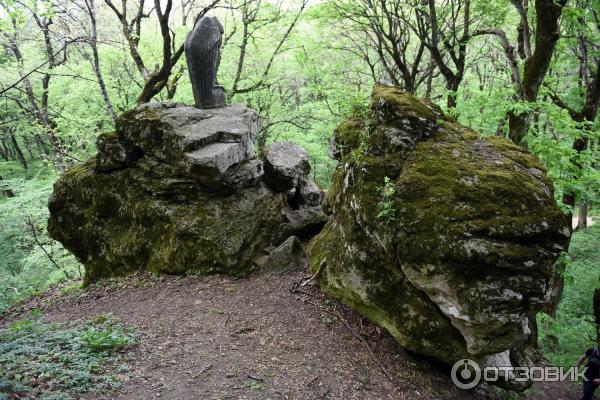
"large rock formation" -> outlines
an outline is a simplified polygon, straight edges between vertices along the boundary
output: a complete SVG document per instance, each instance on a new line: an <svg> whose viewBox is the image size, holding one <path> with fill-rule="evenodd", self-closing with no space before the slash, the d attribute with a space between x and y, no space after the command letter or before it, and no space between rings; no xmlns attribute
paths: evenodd
<svg viewBox="0 0 600 400"><path fill-rule="evenodd" d="M286 222L285 214L294 211L288 200L290 190L303 198L302 190L307 184L299 170L296 185L278 185L275 191L266 184L262 161L255 158L253 140L257 132L258 120L256 112L241 105L202 110L173 103L149 103L124 114L117 120L115 133L102 134L97 141L97 157L67 171L57 182L49 202L50 216L48 227L50 235L75 254L85 265L85 282L142 269L158 272L179 273L183 272L245 274L257 267L256 260L264 256L264 249L272 245L278 245L297 231L288 228L288 236L281 237L280 225ZM314 193L303 201L312 201Z"/></svg>
<svg viewBox="0 0 600 400"><path fill-rule="evenodd" d="M537 159L526 150L498 137L484 138L448 117L436 106L392 87L375 86L368 117L355 117L341 124L335 132L332 152L340 161L323 205L331 215L322 232L311 242L311 267L314 273L320 270L318 281L323 290L341 300L385 328L406 348L451 364L463 358L475 359L482 365L518 366L528 362L528 340L531 334L530 318L550 303L559 277L555 264L557 257L567 246L570 234L568 221L555 204L552 185ZM523 383L509 381L508 387L523 388Z"/></svg>

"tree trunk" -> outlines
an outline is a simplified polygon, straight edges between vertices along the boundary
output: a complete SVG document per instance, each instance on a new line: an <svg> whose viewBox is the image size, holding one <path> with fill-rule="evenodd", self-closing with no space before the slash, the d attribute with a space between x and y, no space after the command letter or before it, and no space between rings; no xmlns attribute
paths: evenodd
<svg viewBox="0 0 600 400"><path fill-rule="evenodd" d="M31 143L30 142L27 135L24 135L23 138L26 149L30 157L30 160L33 161L34 159L32 151Z"/></svg>
<svg viewBox="0 0 600 400"><path fill-rule="evenodd" d="M456 100L456 96L453 94L449 94L447 97L447 107L448 109L452 109L456 108L457 104Z"/></svg>
<svg viewBox="0 0 600 400"><path fill-rule="evenodd" d="M101 94L106 107L107 111L113 122L116 120L116 114L110 100L103 77L101 72L99 56L97 46L97 30L96 13L94 0L88 0L87 2L88 12L91 24L91 36L89 42L89 44L92 50L92 66L97 79Z"/></svg>
<svg viewBox="0 0 600 400"><path fill-rule="evenodd" d="M185 71L184 67L180 65L179 69L178 70L170 80L169 78L167 85L166 84L167 94L166 99L171 101L174 97L176 93L177 88L179 81L183 75L184 71Z"/></svg>
<svg viewBox="0 0 600 400"><path fill-rule="evenodd" d="M577 226L577 230L583 230L587 228L588 208L588 203L582 201L579 205L579 214Z"/></svg>
<svg viewBox="0 0 600 400"><path fill-rule="evenodd" d="M446 42L444 47L449 47L447 50L451 56L446 58L439 49L440 35L443 39L444 35L439 30L438 26L436 6L434 0L428 0L429 16L429 20L431 31L429 41L428 47L431 57L435 62L440 72L446 81L446 87L449 92L447 98L447 105L448 109L452 109L456 107L456 93L463 79L464 75L466 56L466 43L469 37L470 15L470 0L464 1L463 32L461 39L456 38L455 43ZM456 71L452 70L445 59L449 58L453 61ZM457 19L453 19L451 24L457 23ZM454 53L458 49L458 54ZM458 33L455 30L454 34Z"/></svg>
<svg viewBox="0 0 600 400"><path fill-rule="evenodd" d="M40 155L49 155L49 151L47 146L42 137L40 134L35 134L34 136L36 144L38 148L38 151Z"/></svg>
<svg viewBox="0 0 600 400"><path fill-rule="evenodd" d="M188 17L186 10L186 0L181 0L181 6L182 26L186 26L187 22L187 15Z"/></svg>
<svg viewBox="0 0 600 400"><path fill-rule="evenodd" d="M522 81L523 100L531 103L535 102L541 85L548 70L554 51L557 42L560 36L558 22L565 4L566 0L556 2L553 0L536 0L535 4L536 12L536 28L535 49L532 55L525 62ZM528 130L531 117L531 111L516 115L509 111L509 137L515 144L524 145L523 141Z"/></svg>
<svg viewBox="0 0 600 400"><path fill-rule="evenodd" d="M100 68L100 63L97 49L95 43L92 50L93 56L93 68L97 79L101 94L105 104L108 113L112 120L115 121L117 117L109 97L103 77Z"/></svg>
<svg viewBox="0 0 600 400"><path fill-rule="evenodd" d="M509 137L514 143L524 145L523 140L528 130L531 117L530 113L526 112L521 114L515 114L511 112L508 114L509 128Z"/></svg>
<svg viewBox="0 0 600 400"><path fill-rule="evenodd" d="M5 139L3 136L1 139L0 137L0 142L2 145L2 147L0 149L0 154L5 161L9 161L9 154L8 149L6 146Z"/></svg>
<svg viewBox="0 0 600 400"><path fill-rule="evenodd" d="M11 143L14 150L17 158L25 170L29 169L28 168L27 162L22 152L14 134L10 134Z"/></svg>
<svg viewBox="0 0 600 400"><path fill-rule="evenodd" d="M447 82L447 88L449 92L447 96L447 106L449 110L452 109L456 108L457 104L456 98L457 92L459 86L462 81L462 74L460 75L456 75L454 79L451 81Z"/></svg>
<svg viewBox="0 0 600 400"><path fill-rule="evenodd" d="M497 136L504 136L503 130L506 123L506 117L502 117L498 123L497 128L494 135Z"/></svg>
<svg viewBox="0 0 600 400"><path fill-rule="evenodd" d="M587 149L588 143L587 138L582 138L580 137L575 140L572 147L578 155L582 152ZM576 197L575 193L565 193L563 197L563 203L569 206L574 209L576 201ZM574 163L580 170L582 167L578 161L574 161ZM572 218L572 213L570 213L569 218Z"/></svg>

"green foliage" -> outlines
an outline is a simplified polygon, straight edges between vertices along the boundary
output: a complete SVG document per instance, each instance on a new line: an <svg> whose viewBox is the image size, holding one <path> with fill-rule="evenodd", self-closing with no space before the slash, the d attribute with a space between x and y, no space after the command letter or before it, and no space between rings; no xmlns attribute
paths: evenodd
<svg viewBox="0 0 600 400"><path fill-rule="evenodd" d="M17 394L19 398L58 399L79 398L80 394L88 392L103 393L116 387L119 383L117 377L110 373L112 365L123 357L119 354L135 343L134 332L121 324L110 315L104 315L86 323L61 324L57 323L43 323L36 314L15 322L0 331L0 398Z"/></svg>
<svg viewBox="0 0 600 400"><path fill-rule="evenodd" d="M377 219L388 221L392 221L395 219L396 211L394 203L394 199L396 191L395 184L387 175L384 179L384 185L378 189L380 198L378 205L378 210Z"/></svg>
<svg viewBox="0 0 600 400"><path fill-rule="evenodd" d="M360 141L358 146L357 147L352 149L350 153L350 158L354 160L359 160L363 157L365 157L368 153L369 146L367 140L368 135L364 132L361 132L359 137Z"/></svg>
<svg viewBox="0 0 600 400"><path fill-rule="evenodd" d="M122 327L111 325L98 327L92 325L80 336L85 345L94 351L98 352L111 351L114 349L123 348L131 343L131 337L124 334Z"/></svg>
<svg viewBox="0 0 600 400"><path fill-rule="evenodd" d="M390 79L374 43L361 25L358 30L339 12L360 7L356 1L313 1L276 56L268 73L264 70L300 3L287 1L282 9L264 1L255 18L260 24L253 26L239 88L256 86L256 90L234 94L231 89L238 67L242 31L240 9L211 11L222 19L228 41L223 50L218 82L227 89L231 103L243 102L260 111L259 149L276 140L289 140L299 143L309 152L313 178L323 187L328 188L336 162L329 158L328 147L332 132L341 121L351 116L366 118L369 94L376 79ZM600 126L597 121L577 124L566 111L550 101L550 87L574 110L581 110L585 99L581 69L579 38L583 34L586 43L599 43L600 33L595 22L600 9L599 1L568 2L561 18L561 34L548 75L535 103L516 101L514 84L502 52L493 36L473 36L468 42L465 78L455 93L458 107L448 112L462 123L487 136L508 134L507 112L520 113L532 111L532 121L527 140L528 148L540 158L555 186L555 198L560 205L565 193L574 193L579 201L600 204ZM0 104L0 134L14 133L28 160L29 170L25 170L15 161L0 161L0 190L10 188L17 197L0 197L0 313L17 301L45 290L51 283L80 276L78 262L46 234L47 200L57 175L48 156L35 147L32 138L47 135L22 106L29 107L23 86L19 84ZM114 128L101 95L85 43L73 43L67 48L68 62L53 69L48 91L49 111L61 151L69 155L64 162L86 159L95 153L95 137ZM572 356L586 346L591 330L591 294L599 274L597 228L575 234L567 269L565 295L556 319L541 318L541 333L550 339L544 345L553 362L570 365ZM54 16L52 42L58 50L62 37L88 36L88 30L61 31L64 21L51 2L5 0L0 8L0 32L14 33L11 17L15 19L23 61L18 63L5 39L0 47L0 83L3 88L19 80L22 71L38 70L29 77L38 100L44 94L41 76L48 69L42 35L25 5L36 9L40 16ZM118 114L133 107L143 81L133 63L126 47L114 45L123 38L114 15L102 2L97 2L100 66L111 102ZM472 28L504 29L511 44L515 43L519 16L514 8L504 3L478 0L471 2ZM154 14L142 20L139 51L149 70L162 61L162 43ZM394 185L387 177L379 191L378 220L394 221ZM433 72L429 97L441 106L449 93L438 70ZM193 100L190 82L185 71L173 100L190 104ZM171 28L177 33L174 47L179 45L191 27L180 25L177 11L172 13ZM367 153L368 126L351 156L357 160ZM88 332L90 344L110 342L111 333ZM455 9L439 5L438 20L448 21ZM576 138L587 138L590 145L581 153L572 149ZM405 38L413 43L405 55L409 60L419 40L408 32ZM59 265L57 269L34 239L32 228L40 243ZM587 45L591 61L599 56L597 47ZM415 94L425 96L426 78ZM559 338L560 348L552 347L552 334ZM166 100L165 90L154 99ZM175 69L186 64L183 56ZM25 150L27 137L32 155ZM518 58L520 69L525 61ZM416 69L427 70L423 64Z"/></svg>
<svg viewBox="0 0 600 400"><path fill-rule="evenodd" d="M0 162L0 175L6 179L1 182L15 193L15 198L0 197L0 313L15 302L28 296L36 294L46 289L51 284L67 278L77 278L79 274L79 263L57 242L50 239L46 232L46 223L48 216L47 202L56 174L52 169L39 162L32 164L28 171L24 171L16 163ZM60 267L53 264L40 246L40 243ZM38 245L33 234L34 229L37 236Z"/></svg>
<svg viewBox="0 0 600 400"><path fill-rule="evenodd" d="M600 137L600 131L590 123L579 123L572 120L566 111L547 103L539 103L541 114L537 124L533 125L527 137L529 149L538 156L546 168L555 186L555 197L559 205L562 203L564 193L574 193L579 201L586 201L590 203L600 203L600 170L596 167L600 162L600 154L598 144ZM590 144L585 150L578 152L572 148L572 142L578 138L586 138Z"/></svg>
<svg viewBox="0 0 600 400"><path fill-rule="evenodd" d="M538 316L539 338L544 354L553 365L569 367L573 365L585 350L595 344L596 329L593 316L592 301L594 290L599 287L600 265L600 255L598 251L600 247L600 225L596 224L586 230L574 233L571 244L569 256L565 258L566 266L564 274L565 282L563 296L554 318L544 314Z"/></svg>
<svg viewBox="0 0 600 400"><path fill-rule="evenodd" d="M359 160L368 154L369 146L368 140L372 130L372 120L369 116L369 109L363 104L359 105L357 104L352 107L350 114L347 118L354 118L361 121L364 128L358 133L358 145L351 149L350 158L354 160Z"/></svg>

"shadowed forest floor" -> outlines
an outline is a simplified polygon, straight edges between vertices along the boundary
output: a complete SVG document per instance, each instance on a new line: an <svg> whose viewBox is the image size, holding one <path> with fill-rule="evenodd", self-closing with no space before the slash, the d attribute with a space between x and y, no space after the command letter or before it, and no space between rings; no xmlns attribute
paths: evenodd
<svg viewBox="0 0 600 400"><path fill-rule="evenodd" d="M30 300L19 307L19 314L38 307L46 321L66 321L91 318L102 313L111 313L124 323L134 326L138 333L138 342L129 357L131 366L128 374L119 376L123 382L119 389L107 397L88 396L83 398L162 399L482 399L515 399L492 391L465 392L454 387L446 369L404 350L386 333L336 301L328 298L315 286L308 285L295 292L291 290L306 273L297 271L281 275L256 275L243 279L218 276L206 277L162 277L136 276L103 282L86 290L56 288L39 298ZM579 389L571 384L537 386L526 398L537 400L563 400L578 399ZM374 353L374 358L366 346L355 337L354 332L363 336ZM352 326L353 333L340 318ZM382 369L391 375L391 382Z"/></svg>

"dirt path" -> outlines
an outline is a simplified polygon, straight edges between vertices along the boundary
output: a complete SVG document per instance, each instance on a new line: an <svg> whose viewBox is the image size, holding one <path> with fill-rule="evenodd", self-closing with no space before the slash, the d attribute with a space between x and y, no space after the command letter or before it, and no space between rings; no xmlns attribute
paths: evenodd
<svg viewBox="0 0 600 400"><path fill-rule="evenodd" d="M131 370L122 385L110 398L129 399L234 399L451 399L462 400L487 398L486 394L461 391L453 386L447 373L443 368L402 350L391 337L350 310L321 294L317 287L302 287L306 293L292 293L290 289L303 275L303 271L280 276L260 275L238 280L226 277L163 277L157 280L132 276L111 285L75 292L68 296L51 295L32 305L40 306L46 319L53 321L84 319L103 313L112 313L126 323L135 326L139 334L139 342L133 353ZM529 400L569 400L578 398L573 386L538 387ZM392 376L390 381L367 349L331 311L335 311L365 338L380 363Z"/></svg>

